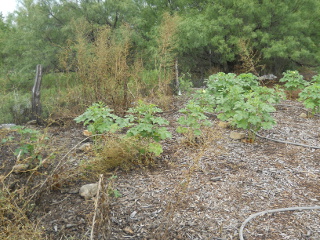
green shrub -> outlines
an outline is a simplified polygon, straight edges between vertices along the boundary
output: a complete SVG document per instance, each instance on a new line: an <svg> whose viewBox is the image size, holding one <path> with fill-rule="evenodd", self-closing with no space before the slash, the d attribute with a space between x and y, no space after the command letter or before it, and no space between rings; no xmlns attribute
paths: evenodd
<svg viewBox="0 0 320 240"><path fill-rule="evenodd" d="M222 112L218 114L218 118L224 121L228 121L232 125L238 128L249 130L249 136L254 139L254 134L251 133L251 130L255 132L259 131L261 129L268 129L273 127L276 123L275 119L270 114L276 110L272 105L277 102L277 97L273 89L269 89L265 87L259 87L255 88L255 91L246 92L238 86L234 86L230 88L229 94L226 97L222 99L217 108L217 112Z"/></svg>
<svg viewBox="0 0 320 240"><path fill-rule="evenodd" d="M31 118L31 91L30 94L23 94L19 92L10 92L0 97L0 101L1 99L2 103L0 106L0 123L12 123L21 124L26 122L30 120Z"/></svg>
<svg viewBox="0 0 320 240"><path fill-rule="evenodd" d="M304 80L302 75L300 75L298 71L291 71L289 70L283 73L283 77L278 81L286 83L284 85L286 89L287 90L291 92L298 89L302 89L306 87L309 83L308 82Z"/></svg>
<svg viewBox="0 0 320 240"><path fill-rule="evenodd" d="M277 103L284 98L284 94L283 90L279 88L273 89L259 86L259 82L257 81L257 77L252 74L241 74L237 76L232 73L227 74L223 73L219 73L209 77L207 84L208 88L195 95L195 101L207 111L211 112L215 111L218 115L219 120L230 122L233 126L251 131L258 131L261 129L268 129L277 124L271 114L271 113L275 111L273 104ZM251 135L252 139L255 135Z"/></svg>
<svg viewBox="0 0 320 240"><path fill-rule="evenodd" d="M319 83L320 85L320 74L313 76L311 82L314 83Z"/></svg>
<svg viewBox="0 0 320 240"><path fill-rule="evenodd" d="M320 112L320 82L314 81L314 83L304 89L303 90L300 94L299 92L299 101L303 101L304 106L309 109L311 109L312 113L315 114Z"/></svg>
<svg viewBox="0 0 320 240"><path fill-rule="evenodd" d="M88 126L88 131L89 131L94 134L99 134L107 132L113 132L113 133L122 128L130 125L129 122L129 118L125 119L121 118L116 115L111 113L112 111L113 110L107 107L102 103L95 103L87 109L83 114L79 116L74 119L77 123L84 122L84 126Z"/></svg>
<svg viewBox="0 0 320 240"><path fill-rule="evenodd" d="M127 116L131 122L137 123L127 131L127 136L141 138L145 139L149 139L150 143L148 144L148 148L141 151L145 151L153 153L157 156L161 154L163 150L161 145L159 142L162 140L172 137L170 132L163 126L170 124L167 120L161 117L156 117L155 114L163 111L159 108L158 108L153 104L147 104L142 101L139 101L137 107L129 109L127 112L133 114Z"/></svg>
<svg viewBox="0 0 320 240"><path fill-rule="evenodd" d="M189 73L184 73L186 74L181 74L180 78L179 76L179 81L180 91L186 93L190 93L192 86L193 88L193 83L191 79L191 74Z"/></svg>
<svg viewBox="0 0 320 240"><path fill-rule="evenodd" d="M196 101L190 100L184 109L179 110L183 115L178 119L178 123L182 126L178 126L176 130L178 133L182 133L186 135L189 141L189 142L193 142L196 138L196 137L201 135L202 133L201 128L204 126L211 126L211 122L209 121L207 116L203 113L205 113L205 109L195 102Z"/></svg>
<svg viewBox="0 0 320 240"><path fill-rule="evenodd" d="M171 138L171 133L163 126L168 124L169 122L163 118L154 115L163 111L154 104L147 104L142 101L139 101L136 107L128 109L128 114L123 118L111 113L112 111L110 108L106 107L101 103L96 103L87 109L86 112L74 119L77 123L84 122L84 126L88 126L88 131L92 132L93 134L110 132L112 133L122 129L127 128L126 137L138 139L141 142L148 142L147 147L138 149L142 155L152 153L156 156L160 155L163 151L160 143L159 142L167 138Z"/></svg>

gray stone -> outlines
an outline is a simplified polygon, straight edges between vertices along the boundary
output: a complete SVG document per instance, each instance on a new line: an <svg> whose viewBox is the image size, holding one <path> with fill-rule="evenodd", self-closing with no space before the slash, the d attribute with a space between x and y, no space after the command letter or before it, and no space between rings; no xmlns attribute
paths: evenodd
<svg viewBox="0 0 320 240"><path fill-rule="evenodd" d="M14 124L0 124L0 129L12 129L10 128L17 126Z"/></svg>
<svg viewBox="0 0 320 240"><path fill-rule="evenodd" d="M266 74L268 75L264 75L259 77L258 78L259 81L272 80L277 79L277 76L276 76L272 74Z"/></svg>
<svg viewBox="0 0 320 240"><path fill-rule="evenodd" d="M230 134L230 138L237 140L241 140L241 139L245 138L246 134L245 136L245 133L238 132L232 131Z"/></svg>
<svg viewBox="0 0 320 240"><path fill-rule="evenodd" d="M81 145L77 150L79 152L89 152L92 148L92 144L90 143L85 143Z"/></svg>
<svg viewBox="0 0 320 240"><path fill-rule="evenodd" d="M230 123L226 122L220 121L218 124L219 127L224 128L228 128L230 125Z"/></svg>
<svg viewBox="0 0 320 240"><path fill-rule="evenodd" d="M92 184L87 184L82 186L79 191L80 196L84 197L87 201L88 200L94 197L95 196L96 196L98 189L98 183L94 183Z"/></svg>
<svg viewBox="0 0 320 240"><path fill-rule="evenodd" d="M302 118L307 118L308 117L306 113L301 113L299 116Z"/></svg>

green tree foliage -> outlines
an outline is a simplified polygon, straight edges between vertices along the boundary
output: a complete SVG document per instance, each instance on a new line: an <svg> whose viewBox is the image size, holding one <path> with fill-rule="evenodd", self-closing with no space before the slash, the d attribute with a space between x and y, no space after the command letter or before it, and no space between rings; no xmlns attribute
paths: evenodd
<svg viewBox="0 0 320 240"><path fill-rule="evenodd" d="M20 0L16 11L5 19L0 18L0 78L6 92L17 91L29 92L33 82L35 65L40 64L44 65L44 73L53 72L76 72L77 68L70 59L76 59L76 49L74 49L78 37L74 22L78 24L78 29L83 22L87 22L85 38L87 50L94 48L97 41L96 29L105 28L110 29L111 34L121 39L123 26L128 26L130 47L127 52L127 65L130 69L138 60L145 70L142 75L136 74L135 78L145 82L153 81L168 94L168 83L175 77L172 73L172 64L175 59L179 59L179 70L183 73L189 72L195 77L204 79L216 72L250 72L256 74L273 73L279 75L288 69L295 70L297 66L319 66L320 59L319 44L320 37L319 28L320 1L316 0L285 0L281 1L265 0L228 0L204 1L180 0L171 1L155 0L42 0ZM68 48L68 61L59 61ZM145 90L154 92L155 88L144 86Z"/></svg>

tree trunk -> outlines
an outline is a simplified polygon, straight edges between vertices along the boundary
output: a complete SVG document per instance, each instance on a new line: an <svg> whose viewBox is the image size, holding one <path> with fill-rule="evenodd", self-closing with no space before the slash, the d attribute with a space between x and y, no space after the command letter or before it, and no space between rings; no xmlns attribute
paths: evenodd
<svg viewBox="0 0 320 240"><path fill-rule="evenodd" d="M176 74L175 79L175 83L176 93L177 95L181 95L180 85L179 78L178 63L178 59L176 59L175 62L175 76Z"/></svg>

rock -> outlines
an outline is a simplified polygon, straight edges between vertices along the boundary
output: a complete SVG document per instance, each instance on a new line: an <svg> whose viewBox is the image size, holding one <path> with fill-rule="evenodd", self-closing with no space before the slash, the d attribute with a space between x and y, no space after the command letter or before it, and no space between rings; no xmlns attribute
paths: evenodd
<svg viewBox="0 0 320 240"><path fill-rule="evenodd" d="M77 226L77 224L66 224L65 227L67 228L71 228Z"/></svg>
<svg viewBox="0 0 320 240"><path fill-rule="evenodd" d="M227 122L220 121L218 124L219 127L223 128L227 128L231 125L229 124L231 123Z"/></svg>
<svg viewBox="0 0 320 240"><path fill-rule="evenodd" d="M307 118L308 117L306 113L301 113L299 116L302 118Z"/></svg>
<svg viewBox="0 0 320 240"><path fill-rule="evenodd" d="M272 80L277 79L277 76L276 76L272 74L269 74L265 75L258 77L258 80L261 81Z"/></svg>
<svg viewBox="0 0 320 240"><path fill-rule="evenodd" d="M134 219L137 213L137 211L135 211L131 213L130 216L131 219Z"/></svg>
<svg viewBox="0 0 320 240"><path fill-rule="evenodd" d="M18 164L14 166L13 167L13 172L16 173L22 172L27 170L29 167L29 165L27 164Z"/></svg>
<svg viewBox="0 0 320 240"><path fill-rule="evenodd" d="M89 130L84 130L83 133L83 135L88 137L92 135L92 132L88 131Z"/></svg>
<svg viewBox="0 0 320 240"><path fill-rule="evenodd" d="M245 133L243 133L232 131L230 134L230 138L237 140L241 140L241 139L245 138L246 134L245 136Z"/></svg>
<svg viewBox="0 0 320 240"><path fill-rule="evenodd" d="M80 196L84 197L86 201L87 200L90 199L95 196L96 196L98 189L98 183L94 183L92 184L87 184L82 186L79 191Z"/></svg>
<svg viewBox="0 0 320 240"><path fill-rule="evenodd" d="M88 151L92 150L92 144L90 143L85 143L81 145L77 150L79 152L90 152Z"/></svg>
<svg viewBox="0 0 320 240"><path fill-rule="evenodd" d="M0 129L12 129L10 128L17 126L14 124L0 124Z"/></svg>

